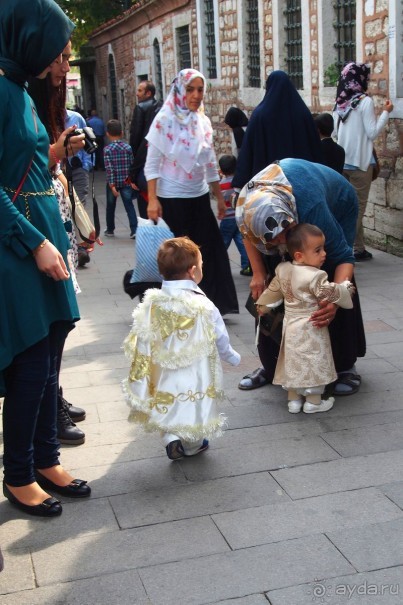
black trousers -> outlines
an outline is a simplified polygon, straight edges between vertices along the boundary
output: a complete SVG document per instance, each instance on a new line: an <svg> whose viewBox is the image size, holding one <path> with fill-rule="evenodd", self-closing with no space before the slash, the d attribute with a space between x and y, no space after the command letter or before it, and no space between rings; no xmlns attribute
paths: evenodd
<svg viewBox="0 0 403 605"><path fill-rule="evenodd" d="M222 315L229 313L239 313L237 296L230 266L228 255L219 230L218 224L211 207L209 194L207 194L194 198L159 198L163 211L163 217L176 237L187 236L199 246L203 259L203 271L204 277L199 285L206 295L217 307Z"/></svg>

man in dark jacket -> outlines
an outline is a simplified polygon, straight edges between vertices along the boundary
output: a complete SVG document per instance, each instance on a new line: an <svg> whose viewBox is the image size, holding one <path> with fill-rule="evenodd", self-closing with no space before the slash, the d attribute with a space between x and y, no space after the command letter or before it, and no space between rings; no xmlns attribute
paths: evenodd
<svg viewBox="0 0 403 605"><path fill-rule="evenodd" d="M130 129L130 144L132 148L134 159L130 174L131 181L139 188L138 205L139 211L141 218L147 218L147 208L146 199L141 195L147 192L147 185L144 173L144 166L146 161L147 151L147 142L145 138L148 132L152 122L162 105L162 101L156 101L155 96L156 88L149 80L144 80L139 83L136 93L137 99L137 104L134 111Z"/></svg>

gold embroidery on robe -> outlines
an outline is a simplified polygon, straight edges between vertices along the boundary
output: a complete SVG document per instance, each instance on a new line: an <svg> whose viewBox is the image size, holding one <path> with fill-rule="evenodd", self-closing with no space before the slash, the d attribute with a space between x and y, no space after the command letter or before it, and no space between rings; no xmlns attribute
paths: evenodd
<svg viewBox="0 0 403 605"><path fill-rule="evenodd" d="M153 305L152 312L158 324L162 339L164 340L169 337L172 333L176 332L177 336L180 340L187 340L188 334L184 331L192 329L195 324L195 318L179 315L171 311L167 311Z"/></svg>
<svg viewBox="0 0 403 605"><path fill-rule="evenodd" d="M135 351L135 355L133 361L131 365L129 376L129 380L132 382L140 380L144 377L147 376L150 372L151 357L140 353L137 351Z"/></svg>
<svg viewBox="0 0 403 605"><path fill-rule="evenodd" d="M180 402L183 403L187 401L196 402L201 400L206 396L214 399L221 396L222 392L217 390L211 383L205 393L199 391L193 392L191 389L184 393L180 393L176 395L168 392L158 391L154 392L154 385L150 384L150 393L152 397L152 401L150 403L150 409L156 409L159 413L166 414L168 411L168 406L173 405L176 399Z"/></svg>

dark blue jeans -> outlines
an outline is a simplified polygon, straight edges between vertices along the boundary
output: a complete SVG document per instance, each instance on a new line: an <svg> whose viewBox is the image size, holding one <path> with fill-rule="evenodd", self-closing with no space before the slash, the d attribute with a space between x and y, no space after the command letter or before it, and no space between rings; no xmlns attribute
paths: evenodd
<svg viewBox="0 0 403 605"><path fill-rule="evenodd" d="M243 243L243 239L236 222L236 218L229 218L227 219L223 219L220 224L220 231L226 248L227 250L230 245L233 239L239 252L241 257L241 266L243 270L249 266L249 262L244 244Z"/></svg>
<svg viewBox="0 0 403 605"><path fill-rule="evenodd" d="M48 336L16 356L5 372L6 393L3 412L4 460L4 479L8 485L16 487L27 485L35 481L34 469L48 468L59 464L59 443L57 439L57 426L58 358L70 325L65 322L52 323Z"/></svg>
<svg viewBox="0 0 403 605"><path fill-rule="evenodd" d="M137 217L133 202L133 198L135 194L134 190L132 189L130 185L126 185L118 189L121 197L129 220L130 230L131 235L137 231ZM108 184L106 187L106 199L107 203L106 208L106 224L108 232L114 232L115 228L115 214L117 199L113 194Z"/></svg>

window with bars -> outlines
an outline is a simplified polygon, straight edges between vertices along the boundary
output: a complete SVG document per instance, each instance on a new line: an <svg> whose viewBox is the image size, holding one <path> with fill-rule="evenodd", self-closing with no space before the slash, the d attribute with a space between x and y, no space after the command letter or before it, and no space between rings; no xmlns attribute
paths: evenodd
<svg viewBox="0 0 403 605"><path fill-rule="evenodd" d="M116 77L115 64L114 59L112 54L109 54L108 60L109 74L110 89L111 99L111 117L118 120L118 93L116 83Z"/></svg>
<svg viewBox="0 0 403 605"><path fill-rule="evenodd" d="M258 10L258 0L249 0L246 4L246 18L247 62L246 62L248 71L247 76L249 87L259 88L261 84L260 55L259 19Z"/></svg>
<svg viewBox="0 0 403 605"><path fill-rule="evenodd" d="M356 56L356 0L347 0L334 2L335 18L334 27L336 31L337 40L334 45L337 51L337 59L336 64L340 69L347 63L355 60Z"/></svg>
<svg viewBox="0 0 403 605"><path fill-rule="evenodd" d="M190 26L187 25L176 28L177 55L178 66L180 70L191 67L191 57L190 42L189 27Z"/></svg>
<svg viewBox="0 0 403 605"><path fill-rule="evenodd" d="M160 46L156 37L153 43L154 57L155 87L156 85L157 98L161 100L163 99L163 93L162 70L161 57L160 50Z"/></svg>
<svg viewBox="0 0 403 605"><path fill-rule="evenodd" d="M214 4L214 0L205 0L204 4L205 26L206 46L207 76L211 79L217 78L216 53L215 25Z"/></svg>
<svg viewBox="0 0 403 605"><path fill-rule="evenodd" d="M285 25L286 39L285 43L286 49L286 53L287 73L297 89L303 89L303 72L302 33L301 0L287 0L286 4L287 8L283 11L286 21Z"/></svg>

